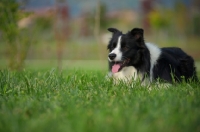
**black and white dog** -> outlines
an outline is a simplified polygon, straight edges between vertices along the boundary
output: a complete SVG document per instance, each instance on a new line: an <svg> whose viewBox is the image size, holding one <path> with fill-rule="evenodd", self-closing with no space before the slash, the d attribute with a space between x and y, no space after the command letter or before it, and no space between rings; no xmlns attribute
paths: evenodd
<svg viewBox="0 0 200 132"><path fill-rule="evenodd" d="M190 81L197 81L196 69L194 65L194 61L192 57L188 55L179 48L174 47L166 48L160 48L150 43L145 43L143 36L143 29L135 28L128 32L129 33L124 34L117 29L113 28L109 28L108 31L113 32L112 37L108 45L109 53L108 57L109 63L109 69L112 76L115 80L132 81L138 79L143 82L147 82L149 83L155 80L159 79L169 83L178 82L185 80L186 82Z"/></svg>

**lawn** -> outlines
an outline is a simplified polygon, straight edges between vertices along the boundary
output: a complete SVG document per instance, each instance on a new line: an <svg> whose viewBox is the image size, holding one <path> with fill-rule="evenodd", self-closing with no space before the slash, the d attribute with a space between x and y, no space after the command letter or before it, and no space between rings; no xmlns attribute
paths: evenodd
<svg viewBox="0 0 200 132"><path fill-rule="evenodd" d="M112 80L106 80L105 78L106 70L78 70L72 69L59 72L55 69L47 70L34 70L28 69L21 72L15 72L7 70L0 70L0 131L3 132L82 132L93 132L97 131L102 132L118 132L116 131L125 132L147 131L150 132L160 131L164 132L191 131L191 132L200 131L200 91L199 84L195 83L189 84L184 83L172 85L168 88L159 88L153 85L150 91L150 89L141 85L137 82L132 85L126 85L122 83L117 86L113 85Z"/></svg>

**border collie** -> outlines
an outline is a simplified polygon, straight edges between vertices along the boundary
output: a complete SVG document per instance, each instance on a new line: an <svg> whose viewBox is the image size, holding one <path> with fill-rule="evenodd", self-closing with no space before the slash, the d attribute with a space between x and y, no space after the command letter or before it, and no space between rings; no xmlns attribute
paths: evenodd
<svg viewBox="0 0 200 132"><path fill-rule="evenodd" d="M115 80L115 84L119 80L127 81L131 81L138 79L143 83L150 83L159 79L165 82L170 83L185 81L187 82L193 81L197 81L196 69L194 65L194 61L192 57L188 55L183 51L179 48L174 47L164 48L160 48L150 43L145 43L143 36L143 29L135 28L125 34L117 29L113 28L109 28L108 31L113 32L112 37L108 45L109 55L108 54L109 65L109 69L112 76Z"/></svg>

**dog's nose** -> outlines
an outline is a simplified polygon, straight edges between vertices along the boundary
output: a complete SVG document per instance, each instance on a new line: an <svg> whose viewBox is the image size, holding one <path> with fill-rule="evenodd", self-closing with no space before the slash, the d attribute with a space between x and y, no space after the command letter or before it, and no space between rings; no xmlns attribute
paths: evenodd
<svg viewBox="0 0 200 132"><path fill-rule="evenodd" d="M111 55L110 53L108 57L111 59L109 60L113 60L116 56L116 54L112 53Z"/></svg>

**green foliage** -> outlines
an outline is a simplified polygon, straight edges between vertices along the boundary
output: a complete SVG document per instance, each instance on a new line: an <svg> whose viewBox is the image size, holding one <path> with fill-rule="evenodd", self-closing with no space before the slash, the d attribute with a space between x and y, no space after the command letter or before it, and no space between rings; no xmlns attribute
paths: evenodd
<svg viewBox="0 0 200 132"><path fill-rule="evenodd" d="M5 40L5 44L7 44L7 53L9 64L8 64L10 69L15 69L20 70L23 66L24 59L26 58L27 51L30 44L29 38L31 37L27 36L22 36L24 35L25 29L21 30L18 26L17 23L19 20L23 15L20 14L23 14L19 12L19 6L16 2L15 0L1 0L0 3L0 21L1 19L0 26L0 30L2 31L4 42ZM27 32L25 33L26 35L27 33Z"/></svg>
<svg viewBox="0 0 200 132"><path fill-rule="evenodd" d="M16 0L1 0L0 3L0 18L1 22L0 25L0 29L3 33L4 40L5 38L10 44L14 42L16 38L19 33L17 27L17 22L19 18L18 11L18 4L14 1Z"/></svg>
<svg viewBox="0 0 200 132"><path fill-rule="evenodd" d="M52 17L44 16L40 17L39 15L36 19L35 17L35 25L37 29L38 27L38 30L42 30L51 29L53 28L53 21L54 21Z"/></svg>
<svg viewBox="0 0 200 132"><path fill-rule="evenodd" d="M165 29L169 27L171 18L169 17L169 13L167 16L167 12L164 16L160 11L155 11L157 10L153 11L149 14L149 18L151 26L156 29Z"/></svg>
<svg viewBox="0 0 200 132"><path fill-rule="evenodd" d="M200 35L200 14L196 14L193 19L193 28L194 32L193 30L194 34L199 35Z"/></svg>
<svg viewBox="0 0 200 132"><path fill-rule="evenodd" d="M177 1L174 3L176 3L174 7L172 8L156 8L149 13L148 15L150 24L153 29L164 31L170 33L167 35L172 35L169 37L173 37L174 35L178 36L191 35L198 35L199 33L200 25L199 14L198 9L194 9L196 8L193 9L197 11L190 11L190 7L188 7L181 1ZM188 38L188 37L189 36L185 37Z"/></svg>
<svg viewBox="0 0 200 132"><path fill-rule="evenodd" d="M176 26L175 31L176 29L177 33L182 34L187 34L188 31L187 31L190 26L188 23L190 23L190 17L188 15L189 9L187 9L186 5L185 5L181 2L178 1L175 6L174 14L173 19L174 19L174 23Z"/></svg>
<svg viewBox="0 0 200 132"><path fill-rule="evenodd" d="M108 19L106 17L107 9L105 4L104 3L100 3L100 28L102 29L106 29L108 25Z"/></svg>
<svg viewBox="0 0 200 132"><path fill-rule="evenodd" d="M73 132L83 131L90 132L99 131L99 132L106 131L112 132L123 131L129 132L138 131L150 131L148 132L162 131L166 132L173 131L199 131L200 113L200 99L199 101L200 91L199 84L187 84L185 83L172 85L167 88L159 88L153 85L151 89L142 86L138 83L129 86L122 83L116 86L112 84L112 80L105 80L105 74L100 71L88 71L88 72L76 70L59 73L55 70L47 71L31 71L13 72L6 70L0 70L0 131L5 132L3 131L9 132L13 131L17 132L48 131L48 132L55 131L64 132L68 131Z"/></svg>
<svg viewBox="0 0 200 132"><path fill-rule="evenodd" d="M107 9L106 5L102 2L99 3L100 5L99 4L100 8L100 14L99 12L100 17L99 15L100 30L104 30L108 28L108 25L110 25L117 22L115 21L117 20L109 19L108 19L106 15L107 13ZM88 13L87 18L86 20L88 24L89 22L89 25L92 25L92 29L94 27L95 19L94 20L96 13L96 11L92 12L93 13L89 12Z"/></svg>

